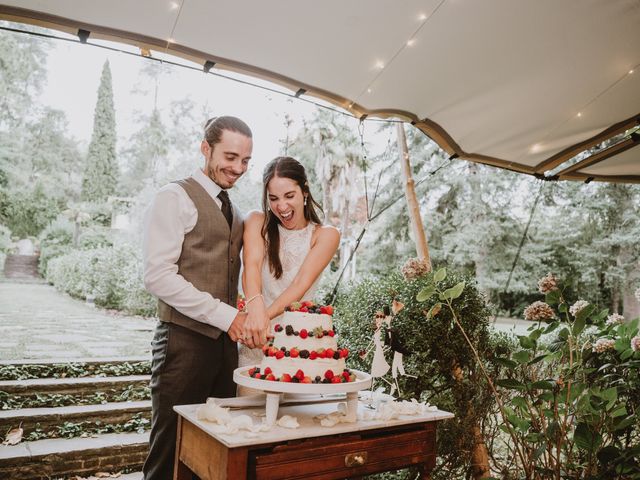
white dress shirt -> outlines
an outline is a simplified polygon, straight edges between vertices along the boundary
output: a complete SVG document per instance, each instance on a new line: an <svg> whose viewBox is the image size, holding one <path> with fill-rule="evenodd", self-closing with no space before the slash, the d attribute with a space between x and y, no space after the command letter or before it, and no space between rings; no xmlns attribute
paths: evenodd
<svg viewBox="0 0 640 480"><path fill-rule="evenodd" d="M160 189L146 213L143 244L144 270L144 287L152 294L185 315L193 319L219 328L227 332L239 310L206 293L199 290L178 273L177 262L181 254L184 238L196 225L198 213L194 203L183 188L177 184L171 183ZM220 207L222 202L216 197L222 189L206 175L198 169L192 176L206 191Z"/></svg>

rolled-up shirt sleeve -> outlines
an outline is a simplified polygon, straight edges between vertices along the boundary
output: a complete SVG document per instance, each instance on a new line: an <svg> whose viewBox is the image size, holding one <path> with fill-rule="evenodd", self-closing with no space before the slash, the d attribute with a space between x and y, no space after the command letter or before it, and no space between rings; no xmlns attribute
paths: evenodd
<svg viewBox="0 0 640 480"><path fill-rule="evenodd" d="M150 293L190 318L219 328L227 332L239 310L215 298L211 294L199 290L178 273L177 262L180 256L185 235L193 229L197 220L197 211L192 201L178 184L170 184L160 190L146 212L145 219L143 245L144 273L144 286Z"/></svg>

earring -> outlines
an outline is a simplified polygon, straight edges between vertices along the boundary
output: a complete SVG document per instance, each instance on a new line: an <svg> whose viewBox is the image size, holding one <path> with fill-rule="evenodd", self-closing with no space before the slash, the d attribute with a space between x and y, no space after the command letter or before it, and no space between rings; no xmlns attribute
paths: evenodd
<svg viewBox="0 0 640 480"><path fill-rule="evenodd" d="M307 204L307 198L305 195L304 200L304 206L308 205Z"/></svg>

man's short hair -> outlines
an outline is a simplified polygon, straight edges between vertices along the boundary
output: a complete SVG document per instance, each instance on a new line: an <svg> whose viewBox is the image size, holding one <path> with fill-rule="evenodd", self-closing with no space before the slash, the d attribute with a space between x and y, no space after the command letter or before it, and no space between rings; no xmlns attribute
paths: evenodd
<svg viewBox="0 0 640 480"><path fill-rule="evenodd" d="M248 125L243 121L236 117L230 116L211 117L206 123L204 129L204 138L209 144L212 147L221 141L222 134L224 130L227 130L240 133L249 138L252 138L252 132Z"/></svg>

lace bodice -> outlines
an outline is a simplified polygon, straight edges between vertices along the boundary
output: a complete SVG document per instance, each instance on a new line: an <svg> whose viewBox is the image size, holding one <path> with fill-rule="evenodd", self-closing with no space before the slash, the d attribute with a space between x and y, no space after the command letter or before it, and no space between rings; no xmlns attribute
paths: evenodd
<svg viewBox="0 0 640 480"><path fill-rule="evenodd" d="M269 306L293 281L309 251L311 246L311 239L315 226L314 224L310 223L305 228L298 230L288 230L278 224L280 239L279 255L281 260L283 272L279 279L275 279L270 270L268 260L266 257L263 263L262 272L262 291L264 298L265 305ZM319 277L301 299L308 300L312 300L315 293L319 279Z"/></svg>

